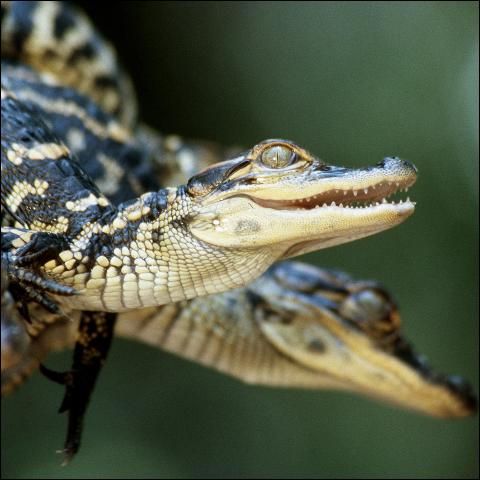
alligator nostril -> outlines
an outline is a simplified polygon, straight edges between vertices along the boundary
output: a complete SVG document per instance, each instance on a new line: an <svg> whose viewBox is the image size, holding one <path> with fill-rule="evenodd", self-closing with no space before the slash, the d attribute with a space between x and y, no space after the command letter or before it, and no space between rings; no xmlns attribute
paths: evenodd
<svg viewBox="0 0 480 480"><path fill-rule="evenodd" d="M395 162L402 162L402 160L397 156L388 156L384 158L383 161L384 164L388 162L394 161Z"/></svg>
<svg viewBox="0 0 480 480"><path fill-rule="evenodd" d="M416 166L411 162L407 160L402 160L405 165L409 168L411 168L416 173L418 173L418 170Z"/></svg>
<svg viewBox="0 0 480 480"><path fill-rule="evenodd" d="M407 160L401 159L400 157L396 156L386 156L382 161L377 164L380 167L384 168L387 166L400 165L406 169L411 170L416 174L418 170L415 165L411 162Z"/></svg>

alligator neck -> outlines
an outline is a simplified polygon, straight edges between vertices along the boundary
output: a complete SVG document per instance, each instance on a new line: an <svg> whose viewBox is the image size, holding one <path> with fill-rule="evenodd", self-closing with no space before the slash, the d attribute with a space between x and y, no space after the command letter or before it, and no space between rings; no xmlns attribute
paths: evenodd
<svg viewBox="0 0 480 480"><path fill-rule="evenodd" d="M64 270L58 269L57 278L69 283L80 294L68 299L68 305L85 310L119 311L165 304L243 286L262 273L268 265L272 263L278 254L274 248L252 249L229 249L211 245L193 236L187 227L189 216L195 214L195 205L181 186L175 189L165 189L143 195L137 199L120 205L115 215L90 227L93 233L84 232L71 246L71 251L61 253L54 268L59 268L58 262L63 261ZM86 241L91 247L85 251Z"/></svg>

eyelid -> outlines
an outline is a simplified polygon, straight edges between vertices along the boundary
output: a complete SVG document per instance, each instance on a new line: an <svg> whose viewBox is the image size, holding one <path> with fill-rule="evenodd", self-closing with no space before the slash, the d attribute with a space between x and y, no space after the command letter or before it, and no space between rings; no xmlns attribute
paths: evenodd
<svg viewBox="0 0 480 480"><path fill-rule="evenodd" d="M284 167L277 168L273 167L270 167L262 163L262 166L263 170L266 170L274 172L287 172L291 170L296 170L308 164L308 162L304 159L299 159L301 160L297 160L289 164Z"/></svg>

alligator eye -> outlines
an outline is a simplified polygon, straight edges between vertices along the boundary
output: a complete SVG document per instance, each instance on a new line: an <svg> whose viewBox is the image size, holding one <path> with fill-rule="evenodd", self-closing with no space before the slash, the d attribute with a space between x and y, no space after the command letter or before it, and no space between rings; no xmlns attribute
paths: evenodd
<svg viewBox="0 0 480 480"><path fill-rule="evenodd" d="M277 145L263 151L261 158L262 163L266 166L270 168L282 168L294 163L296 158L296 154L290 149L284 146Z"/></svg>

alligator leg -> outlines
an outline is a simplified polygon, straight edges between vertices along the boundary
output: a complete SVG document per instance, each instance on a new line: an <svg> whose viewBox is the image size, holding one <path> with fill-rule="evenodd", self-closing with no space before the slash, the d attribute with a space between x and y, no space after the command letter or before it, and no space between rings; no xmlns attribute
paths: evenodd
<svg viewBox="0 0 480 480"><path fill-rule="evenodd" d="M45 277L40 269L41 264L56 258L59 254L68 247L65 237L48 232L37 232L24 229L6 227L2 229L2 267L6 272L10 282L10 287L17 301L22 299L23 315L28 322L29 317L27 305L27 301L33 301L41 305L48 311L52 313L60 313L59 305L47 294L61 295L65 296L74 295L75 291L72 287L60 284L54 280Z"/></svg>
<svg viewBox="0 0 480 480"><path fill-rule="evenodd" d="M75 345L72 369L68 372L62 373L53 371L42 365L41 370L47 377L54 381L65 385L66 389L65 395L59 410L59 414L68 411L68 429L63 451L65 465L71 460L78 450L80 446L84 418L95 383L107 356L111 344L116 318L116 313L96 312L87 312L82 312L77 341Z"/></svg>

